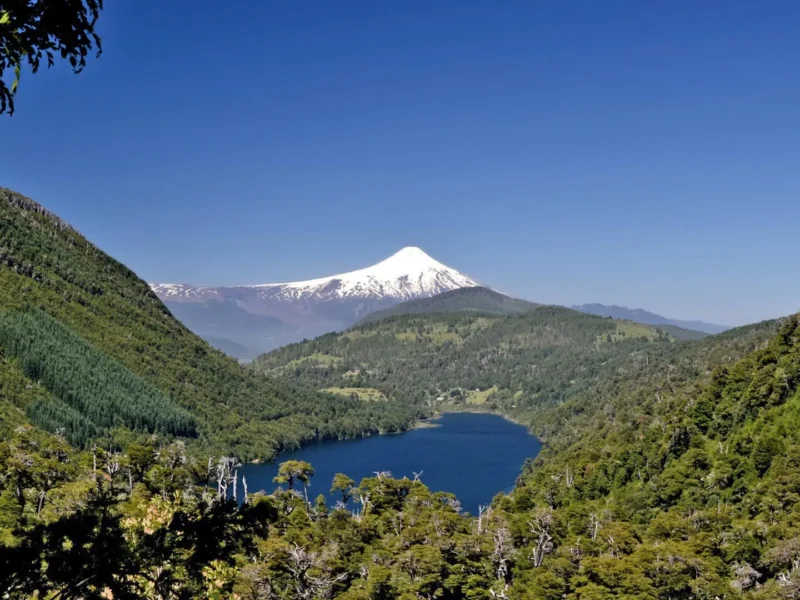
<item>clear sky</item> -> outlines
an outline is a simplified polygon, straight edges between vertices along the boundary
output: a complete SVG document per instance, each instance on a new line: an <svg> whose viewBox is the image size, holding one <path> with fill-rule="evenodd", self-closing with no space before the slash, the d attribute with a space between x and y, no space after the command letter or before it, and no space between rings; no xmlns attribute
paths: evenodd
<svg viewBox="0 0 800 600"><path fill-rule="evenodd" d="M596 301L646 308L669 316L739 324L800 310L800 279L797 275L800 216L800 3L793 1L545 1L271 1L143 0L109 3L100 23L105 53L75 77L65 67L22 77L16 115L0 118L0 183L41 201L149 281L228 284L305 279L366 266L409 244L420 246L437 259L503 291L537 301L570 304Z"/></svg>

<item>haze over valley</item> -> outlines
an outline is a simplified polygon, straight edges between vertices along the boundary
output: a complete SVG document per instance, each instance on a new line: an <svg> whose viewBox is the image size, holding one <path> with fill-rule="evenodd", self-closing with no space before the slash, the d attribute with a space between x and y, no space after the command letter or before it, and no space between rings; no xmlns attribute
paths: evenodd
<svg viewBox="0 0 800 600"><path fill-rule="evenodd" d="M401 249L386 259L372 266L346 273L299 282L233 286L195 286L187 284L151 283L150 287L177 318L193 331L227 354L243 360L251 360L260 354L287 344L313 338L326 333L343 330L373 314L393 314L387 310L397 305L430 298L457 290L484 286L468 276L435 260L419 248L410 246ZM590 304L572 307L579 311L652 325L671 325L683 329L706 333L718 333L729 328L697 321L682 321L660 316L640 309L632 310L623 307ZM533 309L538 304L518 300L518 310ZM509 304L514 300L506 297Z"/></svg>

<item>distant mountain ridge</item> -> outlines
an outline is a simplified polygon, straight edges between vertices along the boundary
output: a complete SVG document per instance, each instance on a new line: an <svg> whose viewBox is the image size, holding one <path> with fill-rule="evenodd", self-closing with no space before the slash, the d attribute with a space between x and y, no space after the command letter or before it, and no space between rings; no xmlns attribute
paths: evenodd
<svg viewBox="0 0 800 600"><path fill-rule="evenodd" d="M374 322L383 319L401 315L416 314L465 312L473 312L484 313L498 316L522 313L534 310L541 305L528 301L510 297L485 287L461 288L426 298L407 301L386 309L372 313L361 320L359 324Z"/></svg>
<svg viewBox="0 0 800 600"><path fill-rule="evenodd" d="M172 312L191 329L214 344L224 338L228 350L237 347L227 341L262 352L290 343L348 327L367 315L405 301L426 298L461 288L479 287L479 282L435 260L418 247L405 247L390 257L372 266L353 271L305 281L224 287L153 283L150 287Z"/></svg>
<svg viewBox="0 0 800 600"><path fill-rule="evenodd" d="M698 331L710 334L717 334L732 328L731 327L699 321L679 320L666 317L641 309L633 309L616 305L605 305L596 303L571 306L574 310L590 314L618 319L628 320L649 325L672 325L684 329Z"/></svg>

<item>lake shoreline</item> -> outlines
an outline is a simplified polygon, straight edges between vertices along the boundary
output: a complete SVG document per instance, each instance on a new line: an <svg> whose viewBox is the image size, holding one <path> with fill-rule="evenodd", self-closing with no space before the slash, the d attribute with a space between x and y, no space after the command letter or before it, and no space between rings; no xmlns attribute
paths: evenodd
<svg viewBox="0 0 800 600"><path fill-rule="evenodd" d="M471 414L483 414L497 416L511 423L525 427L529 434L541 442L528 424L507 414L489 409L483 409L477 405L466 405L458 406L453 405L435 411L434 416L418 420L406 429L396 431L378 432L370 433L354 438L317 440L309 441L296 448L285 449L270 459L257 458L243 463L249 465L260 465L274 463L278 463L281 456L297 451L309 446L323 443L344 441L370 438L374 436L388 436L402 434L417 430L437 428L442 426L437 421L441 419L444 415L464 413Z"/></svg>
<svg viewBox="0 0 800 600"><path fill-rule="evenodd" d="M283 453L271 462L249 463L239 472L247 478L250 491L263 490L267 493L274 488L273 479L281 462L288 460L302 460L310 463L315 471L313 491L319 489L332 506L337 498L327 492L336 473L345 473L357 482L378 472L389 471L397 478L412 477L422 473L421 481L433 490L455 493L467 511L473 513L477 506L488 502L499 492L511 491L525 461L538 455L542 447L537 438L511 419L487 410L441 411L432 418L421 420L403 435L381 434L346 440L326 440ZM468 478L462 477L465 472L472 474Z"/></svg>
<svg viewBox="0 0 800 600"><path fill-rule="evenodd" d="M447 414L469 413L470 414L488 414L500 417L512 423L525 427L532 436L536 437L529 425L518 418L516 418L506 413L499 412L491 409L483 409L478 405L464 405L462 406L450 406L445 409L437 411L437 418L442 415Z"/></svg>

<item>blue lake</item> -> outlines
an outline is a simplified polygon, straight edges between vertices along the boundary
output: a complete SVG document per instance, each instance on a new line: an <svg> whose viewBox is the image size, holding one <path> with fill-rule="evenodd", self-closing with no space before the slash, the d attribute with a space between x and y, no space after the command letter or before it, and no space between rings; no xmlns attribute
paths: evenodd
<svg viewBox="0 0 800 600"><path fill-rule="evenodd" d="M270 492L277 486L273 482L280 462L292 459L308 461L316 471L308 493L312 499L321 493L327 496L332 507L336 499L328 493L333 476L340 471L358 482L365 477L373 477L375 471L390 471L395 478L413 477L413 472L422 472L421 479L431 490L455 493L465 511L476 515L479 504L487 504L499 491L510 491L526 458L534 458L542 446L525 428L494 415L467 413L445 414L436 421L437 427L416 429L402 434L376 436L355 440L320 443L281 455L276 463L246 465L243 469L250 493L262 490Z"/></svg>

